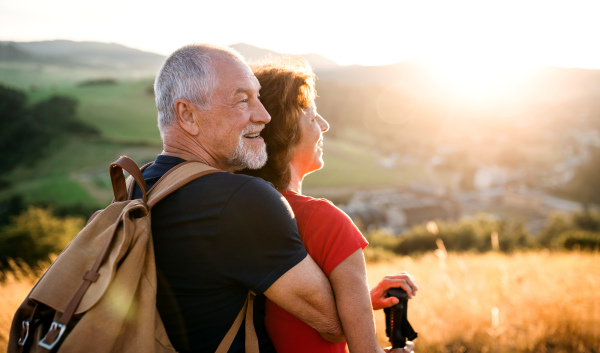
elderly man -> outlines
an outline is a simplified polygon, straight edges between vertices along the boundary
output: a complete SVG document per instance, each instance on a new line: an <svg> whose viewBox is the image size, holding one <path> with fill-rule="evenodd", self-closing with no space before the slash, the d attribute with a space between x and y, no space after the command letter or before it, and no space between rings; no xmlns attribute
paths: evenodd
<svg viewBox="0 0 600 353"><path fill-rule="evenodd" d="M293 214L278 192L269 184L261 179L231 173L242 168L259 168L267 161L266 146L259 133L271 119L259 100L260 85L243 58L234 50L206 45L190 45L181 48L168 57L157 75L155 86L159 128L163 142L163 151L143 173L149 188L171 168L186 160L197 160L223 171L207 175L188 184L162 200L153 208L152 227L158 277L157 306L172 344L180 352L215 351L243 306L249 289L258 294L254 307L254 323L261 352L274 351L264 328L264 296L309 324L329 340L344 339L328 280L320 269L307 254L300 241ZM228 352L244 352L244 331L242 327Z"/></svg>
<svg viewBox="0 0 600 353"><path fill-rule="evenodd" d="M180 48L168 57L157 75L155 86L159 130L163 141L163 151L152 165L145 169L143 174L149 189L174 166L187 160L196 160L222 170L195 180L161 200L152 210L152 229L158 277L157 306L171 342L179 352L216 351L244 304L249 290L258 294L254 307L254 323L261 352L275 351L264 327L264 301L266 297L314 328L327 340L341 342L344 338L328 279L306 252L300 240L292 211L281 195L269 184L261 179L232 173L245 168L258 169L267 162L266 146L259 133L271 119L259 100L260 85L243 58L232 49L205 45L190 45ZM397 298L384 298L388 288L402 286L413 296L414 280L406 273L385 277L371 292L373 307L377 309L397 304ZM240 328L228 352L244 352L244 330Z"/></svg>

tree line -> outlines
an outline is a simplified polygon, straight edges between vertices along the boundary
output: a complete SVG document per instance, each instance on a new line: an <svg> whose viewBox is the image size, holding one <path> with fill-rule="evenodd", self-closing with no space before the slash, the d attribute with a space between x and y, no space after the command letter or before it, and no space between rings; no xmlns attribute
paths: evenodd
<svg viewBox="0 0 600 353"><path fill-rule="evenodd" d="M583 211L570 214L553 214L548 217L545 227L537 234L532 234L527 228L524 222L513 218L499 219L486 214L481 214L476 217L464 219L457 222L440 221L427 223L415 226L400 236L394 236L384 230L376 230L366 235L370 245L365 252L367 259L377 261L400 255L415 255L437 250L443 247L444 251L463 252L479 252L497 251L508 253L518 251L547 249L552 250L575 250L600 251L600 213L596 212Z"/></svg>

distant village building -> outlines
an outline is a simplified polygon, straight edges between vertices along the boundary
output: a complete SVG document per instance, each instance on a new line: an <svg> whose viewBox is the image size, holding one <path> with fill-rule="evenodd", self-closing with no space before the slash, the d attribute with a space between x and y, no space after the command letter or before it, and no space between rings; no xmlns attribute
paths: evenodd
<svg viewBox="0 0 600 353"><path fill-rule="evenodd" d="M550 214L557 212L566 213L581 212L583 209L580 203L553 197L541 191L527 188L522 186L502 187L496 187L483 190L475 190L447 195L440 193L440 189L427 184L416 184L406 188L362 191L355 192L346 205L339 205L353 220L362 231L370 231L380 228L386 228L394 234L399 235L414 226L433 220L457 221L462 217L492 210L492 213L500 215L509 210L521 212L529 218L527 226L534 235L544 227L546 217ZM597 206L592 205L591 209L598 210Z"/></svg>
<svg viewBox="0 0 600 353"><path fill-rule="evenodd" d="M461 217L461 207L459 203L448 198L424 193L406 188L408 189L394 189L363 191L356 192L346 205L340 206L356 223L362 230L371 230L375 228L387 228L397 235L411 227L434 219L457 220Z"/></svg>
<svg viewBox="0 0 600 353"><path fill-rule="evenodd" d="M379 228L386 228L394 234L400 235L411 227L434 220L458 221L462 217L475 215L481 212L487 212L500 218L516 216L524 217L528 230L533 234L537 234L544 227L548 215L556 212L567 213L580 212L584 209L580 203L554 197L543 191L545 187L563 185L571 180L577 167L586 159L587 149L580 146L550 170L539 170L534 173L528 168L511 170L495 165L480 166L473 174L473 189L468 190L460 189L461 173L447 174L442 178L437 174L435 166L443 164L446 149L440 150L438 155L431 158L425 167L427 176L421 181L404 188L362 191L355 192L346 204L340 206L355 222L362 231L369 231ZM585 146L594 146L600 144L600 135L596 132L577 135L578 141ZM380 157L379 163L388 168L396 168L398 163L405 163L405 158L395 154L385 157ZM531 189L524 185L537 185L540 189ZM598 210L599 206L591 205L589 209Z"/></svg>
<svg viewBox="0 0 600 353"><path fill-rule="evenodd" d="M475 188L479 190L484 190L499 186L505 186L509 179L509 174L507 170L495 165L487 166L481 167L475 172L474 179L473 183Z"/></svg>
<svg viewBox="0 0 600 353"><path fill-rule="evenodd" d="M531 190L524 188L520 187L518 188L507 188L504 192L502 196L502 200L504 205L514 208L519 209L524 209L534 211L543 214L545 210L544 209L544 196L546 195L541 192L535 190Z"/></svg>

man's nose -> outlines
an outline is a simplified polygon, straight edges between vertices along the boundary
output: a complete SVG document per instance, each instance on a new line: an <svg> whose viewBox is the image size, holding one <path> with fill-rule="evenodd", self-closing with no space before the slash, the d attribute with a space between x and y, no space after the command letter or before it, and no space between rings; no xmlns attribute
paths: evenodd
<svg viewBox="0 0 600 353"><path fill-rule="evenodd" d="M266 124L270 122L271 118L269 114L260 101L259 102L258 98L251 116L251 121L255 123L259 123Z"/></svg>

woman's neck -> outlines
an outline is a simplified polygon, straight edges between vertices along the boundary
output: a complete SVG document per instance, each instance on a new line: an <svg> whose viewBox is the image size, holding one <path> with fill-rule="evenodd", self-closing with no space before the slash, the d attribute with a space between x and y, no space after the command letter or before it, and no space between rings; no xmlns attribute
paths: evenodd
<svg viewBox="0 0 600 353"><path fill-rule="evenodd" d="M304 176L304 174L300 173L294 166L294 165L290 163L290 181L285 190L293 191L299 194L302 194L302 183Z"/></svg>

